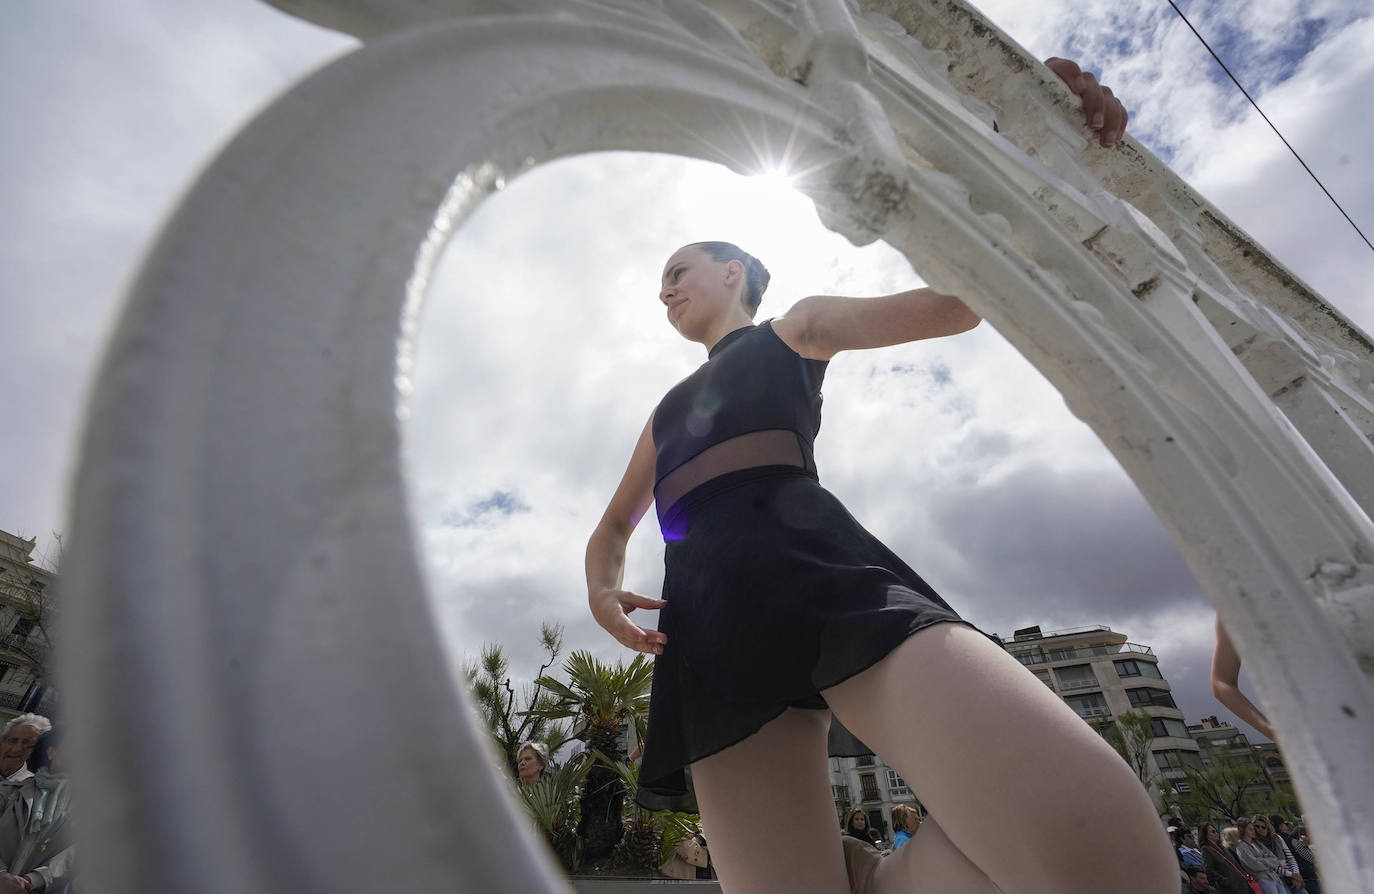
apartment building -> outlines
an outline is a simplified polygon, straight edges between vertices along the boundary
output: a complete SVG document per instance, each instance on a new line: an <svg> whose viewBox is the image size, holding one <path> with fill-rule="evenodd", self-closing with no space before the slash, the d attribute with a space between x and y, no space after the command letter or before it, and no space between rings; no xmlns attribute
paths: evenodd
<svg viewBox="0 0 1374 894"><path fill-rule="evenodd" d="M26 540L0 529L0 722L27 711L46 713L52 711L55 700L49 679L50 668L48 635L44 624L51 625L54 576L32 560L37 538Z"/></svg>

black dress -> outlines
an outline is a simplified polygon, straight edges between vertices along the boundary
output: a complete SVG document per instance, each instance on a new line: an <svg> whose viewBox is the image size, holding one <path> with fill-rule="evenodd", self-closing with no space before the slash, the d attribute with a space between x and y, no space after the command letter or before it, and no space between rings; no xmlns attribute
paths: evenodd
<svg viewBox="0 0 1374 894"><path fill-rule="evenodd" d="M655 662L647 735L636 800L648 808L696 811L685 769L691 764L746 738L789 707L826 708L820 691L870 667L916 631L939 622L967 623L912 569L868 532L819 484L811 446L820 423L820 388L827 363L799 357L765 323L732 331L713 347L705 364L669 391L654 413L652 429L657 455L655 496L665 540L665 576L659 626L668 643ZM830 742L832 756L870 753L863 744L834 722Z"/></svg>

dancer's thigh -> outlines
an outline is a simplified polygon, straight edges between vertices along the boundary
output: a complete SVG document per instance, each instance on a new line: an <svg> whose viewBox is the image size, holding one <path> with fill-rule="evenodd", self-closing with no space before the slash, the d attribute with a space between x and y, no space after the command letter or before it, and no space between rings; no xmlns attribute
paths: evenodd
<svg viewBox="0 0 1374 894"><path fill-rule="evenodd" d="M1004 890L1020 894L1112 891L1116 894L1171 894L1178 886L1178 868L1153 805L1140 782L1111 747L1056 696L1008 654L979 633L961 624L938 624L917 633L872 668L822 693L842 722L902 774L957 848Z"/></svg>
<svg viewBox="0 0 1374 894"><path fill-rule="evenodd" d="M831 792L826 744L830 712L790 708L751 737L692 765L692 775L708 846L725 894L845 894L848 889L837 817Z"/></svg>

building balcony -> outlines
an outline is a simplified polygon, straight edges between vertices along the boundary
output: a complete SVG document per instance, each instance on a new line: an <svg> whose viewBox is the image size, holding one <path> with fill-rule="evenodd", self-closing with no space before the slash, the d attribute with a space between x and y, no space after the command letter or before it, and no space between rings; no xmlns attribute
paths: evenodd
<svg viewBox="0 0 1374 894"><path fill-rule="evenodd" d="M33 662L44 663L47 657L47 648L38 635L21 636L13 634L0 636L0 650L6 651L20 655Z"/></svg>
<svg viewBox="0 0 1374 894"><path fill-rule="evenodd" d="M1108 719L1112 719L1110 708L1104 706L1098 707L1074 708L1075 712L1082 718L1086 720Z"/></svg>
<svg viewBox="0 0 1374 894"><path fill-rule="evenodd" d="M1061 681L1059 685L1060 690L1066 692L1076 690L1101 688L1101 684L1097 679L1091 680Z"/></svg>
<svg viewBox="0 0 1374 894"><path fill-rule="evenodd" d="M1045 664L1077 659L1134 654L1154 657L1152 648L1141 644L1125 643L1123 644L1105 644L1067 649L1052 649L1047 653L1027 651L1012 651L1013 656L1025 666Z"/></svg>

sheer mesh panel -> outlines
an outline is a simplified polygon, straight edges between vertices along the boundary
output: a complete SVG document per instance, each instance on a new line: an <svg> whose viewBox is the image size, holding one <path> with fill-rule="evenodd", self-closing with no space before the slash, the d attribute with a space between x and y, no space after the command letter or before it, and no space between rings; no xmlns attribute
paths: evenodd
<svg viewBox="0 0 1374 894"><path fill-rule="evenodd" d="M773 429L740 435L707 448L666 475L655 485L655 500L662 513L694 488L725 473L755 467L773 465L788 465L807 468L806 458L795 433L785 429Z"/></svg>

